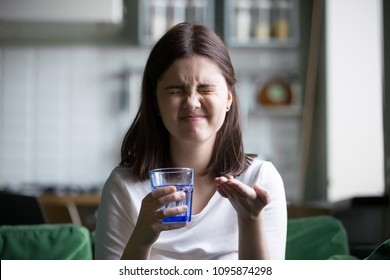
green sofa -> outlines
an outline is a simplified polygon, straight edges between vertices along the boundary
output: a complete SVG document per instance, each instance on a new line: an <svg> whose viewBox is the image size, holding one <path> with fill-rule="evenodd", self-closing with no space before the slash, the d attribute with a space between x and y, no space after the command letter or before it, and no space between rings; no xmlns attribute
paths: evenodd
<svg viewBox="0 0 390 280"><path fill-rule="evenodd" d="M343 258L354 258L348 254L350 254L349 250L347 234L345 229L340 221L330 216L314 216L310 217L291 219L288 222L288 227L286 249L286 259L293 260L321 260L333 258L337 256L343 256Z"/></svg>
<svg viewBox="0 0 390 280"><path fill-rule="evenodd" d="M91 260L93 257L92 239L89 230L81 225L71 224L37 224L39 225L0 226L0 259L5 260L68 260Z"/></svg>
<svg viewBox="0 0 390 280"><path fill-rule="evenodd" d="M88 229L82 226L74 224L41 224L37 225L11 226L0 226L0 259L5 260L9 259L68 260L93 260L93 253L94 233L90 233ZM286 250L286 260L321 260L358 259L350 255L346 231L340 221L330 216L312 216L314 217L297 218L288 220L288 226ZM390 239L382 244L370 255L365 259L390 259Z"/></svg>

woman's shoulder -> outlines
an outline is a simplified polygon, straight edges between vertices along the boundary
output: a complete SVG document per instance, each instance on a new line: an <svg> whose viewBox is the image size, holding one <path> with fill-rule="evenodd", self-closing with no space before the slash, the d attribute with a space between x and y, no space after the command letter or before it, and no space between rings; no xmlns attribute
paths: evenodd
<svg viewBox="0 0 390 280"><path fill-rule="evenodd" d="M271 178L277 179L277 180L281 179L279 172L271 161L266 160L256 157L251 157L250 162L248 166L244 172L239 176L243 181L262 181Z"/></svg>
<svg viewBox="0 0 390 280"><path fill-rule="evenodd" d="M284 183L282 178L280 174L277 169L271 161L263 160L258 158L254 158L251 163L246 170L237 178L249 186L254 186L252 185L257 184L267 190L271 198L272 204L275 204L275 201L280 201L285 204L285 196Z"/></svg>
<svg viewBox="0 0 390 280"><path fill-rule="evenodd" d="M131 167L123 166L116 166L111 172L106 182L106 185L115 185L123 187L142 185L144 182L141 181L134 173L132 168Z"/></svg>
<svg viewBox="0 0 390 280"><path fill-rule="evenodd" d="M143 198L150 190L149 183L148 181L143 181L139 180L137 176L133 172L132 168L123 166L116 166L111 172L105 183L103 188L102 195L106 197L116 197L116 199L124 199L128 201L130 198L134 198L135 200Z"/></svg>
<svg viewBox="0 0 390 280"><path fill-rule="evenodd" d="M260 157L251 156L249 162L249 164L247 168L244 172L245 173L259 172L260 171L263 169L268 168L275 168L272 162L270 161L259 158Z"/></svg>
<svg viewBox="0 0 390 280"><path fill-rule="evenodd" d="M133 171L131 167L118 165L114 167L111 172L111 175L115 176L128 177L132 175L133 174L132 170Z"/></svg>

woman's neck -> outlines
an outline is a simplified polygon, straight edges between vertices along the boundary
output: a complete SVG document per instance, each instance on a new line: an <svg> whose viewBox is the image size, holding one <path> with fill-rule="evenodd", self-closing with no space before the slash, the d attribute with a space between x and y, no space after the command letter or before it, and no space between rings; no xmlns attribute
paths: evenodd
<svg viewBox="0 0 390 280"><path fill-rule="evenodd" d="M203 174L209 163L211 159L213 150L213 144L208 142L198 143L179 143L171 140L171 159L174 166L186 167L190 167L195 169L195 174ZM211 142L214 143L214 141Z"/></svg>

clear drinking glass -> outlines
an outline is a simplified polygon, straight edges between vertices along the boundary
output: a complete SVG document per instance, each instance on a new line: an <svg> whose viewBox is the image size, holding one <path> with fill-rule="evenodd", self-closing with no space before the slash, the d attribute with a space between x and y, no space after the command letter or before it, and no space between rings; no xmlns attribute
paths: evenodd
<svg viewBox="0 0 390 280"><path fill-rule="evenodd" d="M175 186L178 191L182 191L187 195L184 199L179 201L173 202L163 206L162 209L184 205L187 205L187 211L180 214L176 216L173 216L162 219L162 223L166 223L191 222L192 205L192 201L194 184L194 169L190 168L161 168L159 169L150 170L149 173L152 191L157 188L169 186Z"/></svg>

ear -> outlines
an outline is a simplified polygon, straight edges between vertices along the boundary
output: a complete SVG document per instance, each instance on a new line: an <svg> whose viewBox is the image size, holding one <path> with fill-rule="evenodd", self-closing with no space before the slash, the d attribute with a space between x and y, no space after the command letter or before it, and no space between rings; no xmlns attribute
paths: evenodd
<svg viewBox="0 0 390 280"><path fill-rule="evenodd" d="M228 107L230 108L233 102L233 95L230 90L229 92L228 90L227 101L227 107Z"/></svg>

